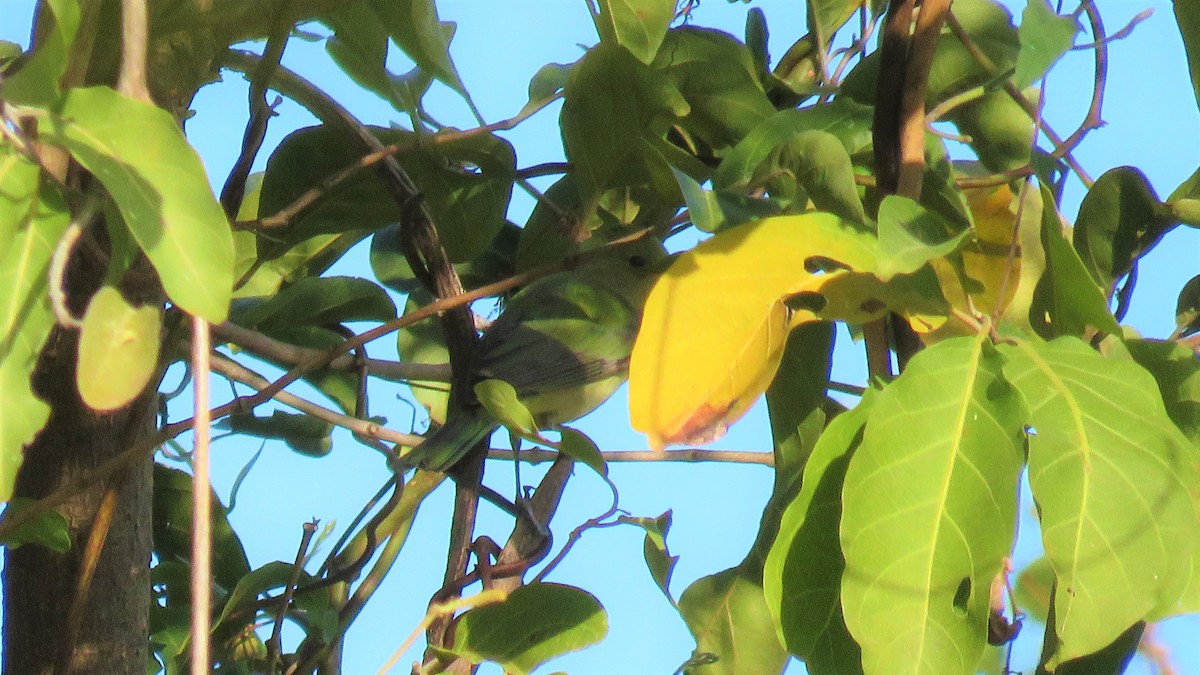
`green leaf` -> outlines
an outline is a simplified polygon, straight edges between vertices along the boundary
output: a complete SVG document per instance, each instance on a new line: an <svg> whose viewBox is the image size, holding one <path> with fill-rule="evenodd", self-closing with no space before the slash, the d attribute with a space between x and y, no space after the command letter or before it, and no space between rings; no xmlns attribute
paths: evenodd
<svg viewBox="0 0 1200 675"><path fill-rule="evenodd" d="M26 544L39 545L57 553L64 553L71 549L71 542L68 519L58 511L52 509L43 512L18 527L0 542L11 550ZM37 502L33 499L20 497L8 502L3 514L5 519Z"/></svg>
<svg viewBox="0 0 1200 675"><path fill-rule="evenodd" d="M1054 628L1057 624L1054 604L1050 604L1049 621L1044 641L1043 650L1036 675L1120 675L1125 672L1130 662L1137 653L1146 627L1145 622L1139 622L1132 625L1104 648L1065 662L1058 662L1054 657L1054 650L1058 640ZM1057 586L1054 591L1055 596L1060 595Z"/></svg>
<svg viewBox="0 0 1200 675"><path fill-rule="evenodd" d="M862 648L864 672L971 674L985 650L991 583L1001 571L1014 539L1026 409L1020 395L1001 376L1003 361L983 335L943 341L916 354L902 374L879 395L845 476L840 540L847 565L842 577L842 601L846 625Z"/></svg>
<svg viewBox="0 0 1200 675"><path fill-rule="evenodd" d="M879 266L876 273L884 282L899 274L908 274L916 271L932 259L945 256L955 250L971 233L970 229L955 232L953 227L935 212L927 210L916 201L899 195L888 195L880 203L878 217L878 255Z"/></svg>
<svg viewBox="0 0 1200 675"><path fill-rule="evenodd" d="M389 36L376 10L369 3L352 3L340 7L320 19L334 30L334 35L326 40L326 50L343 71L358 84L388 102L399 111L406 112L415 117L422 98L432 84L433 76L418 68L403 76L395 76L386 68Z"/></svg>
<svg viewBox="0 0 1200 675"><path fill-rule="evenodd" d="M1033 121L1020 105L1006 92L998 90L989 92L979 99L954 109L947 117L956 126L960 133L970 138L970 146L985 167L992 172L1003 172L1029 164L1033 138L1034 127ZM1026 90L1026 95L1034 101L1037 97L1037 90ZM1043 0L1030 0L1037 3Z"/></svg>
<svg viewBox="0 0 1200 675"><path fill-rule="evenodd" d="M449 54L449 46L455 31L456 23L440 21L435 0L371 0L371 4L383 25L397 45L424 71L463 96L469 105L473 105Z"/></svg>
<svg viewBox="0 0 1200 675"><path fill-rule="evenodd" d="M675 16L676 6L675 0L599 0L600 12L592 16L598 33L603 41L619 44L644 63L648 64L652 62Z"/></svg>
<svg viewBox="0 0 1200 675"><path fill-rule="evenodd" d="M85 313L79 343L76 381L82 400L92 409L105 412L117 410L136 398L145 388L157 368L161 340L162 318L159 308L151 306L134 307L128 304L116 288L104 285L92 298Z"/></svg>
<svg viewBox="0 0 1200 675"><path fill-rule="evenodd" d="M336 277L307 277L285 288L272 298L240 301L231 312L231 322L272 334L302 326L319 326L362 321L385 322L396 318L396 307L387 292L376 283L363 278L334 276Z"/></svg>
<svg viewBox="0 0 1200 675"><path fill-rule="evenodd" d="M1116 280L1128 274L1139 258L1157 243L1175 224L1160 206L1158 198L1145 175L1134 167L1118 167L1108 171L1097 179L1081 203L1073 236L1073 243L1089 272L1102 288L1109 289Z"/></svg>
<svg viewBox="0 0 1200 675"><path fill-rule="evenodd" d="M709 665L692 667L688 672L700 675L764 675L781 672L788 658L787 652L780 645L762 589L761 574L738 566L701 578L685 589L679 600L680 611L697 642L695 653L710 653L718 658Z"/></svg>
<svg viewBox="0 0 1200 675"><path fill-rule="evenodd" d="M538 428L532 414L518 398L515 388L505 380L489 379L476 383L473 388L478 401L494 418L511 431L523 436L537 436Z"/></svg>
<svg viewBox="0 0 1200 675"><path fill-rule="evenodd" d="M1167 413L1175 424L1194 444L1200 445L1200 363L1192 350L1176 342L1138 339L1127 339L1124 343L1133 359L1154 376Z"/></svg>
<svg viewBox="0 0 1200 675"><path fill-rule="evenodd" d="M807 27L811 34L820 33L825 43L829 43L837 30L841 28L862 5L861 0L808 0L808 6Z"/></svg>
<svg viewBox="0 0 1200 675"><path fill-rule="evenodd" d="M783 149L788 147L796 137L806 132L825 132L834 136L841 142L848 154L852 155L870 148L871 138L871 121L870 108L839 98L829 105L797 110L785 110L776 113L751 130L723 160L713 178L714 187L718 190L734 190L758 183L769 170L765 165ZM798 162L804 159L792 157Z"/></svg>
<svg viewBox="0 0 1200 675"><path fill-rule="evenodd" d="M504 602L475 608L461 615L455 631L453 651L476 662L493 661L501 665L507 672L525 674L556 657L586 648L601 641L608 632L607 617L602 606L596 598L582 589L559 584L535 583L519 587L513 591Z"/></svg>
<svg viewBox="0 0 1200 675"><path fill-rule="evenodd" d="M1200 274L1187 281L1181 290L1177 299L1175 315L1177 337L1185 337L1200 331Z"/></svg>
<svg viewBox="0 0 1200 675"><path fill-rule="evenodd" d="M801 490L784 512L777 538L768 555L764 569L764 591L781 639L789 652L803 659L813 674L861 672L861 652L845 625L840 592L845 565L839 538L839 529L842 512L842 493L846 470L877 397L875 390L869 390L858 406L834 419L819 439L805 467Z"/></svg>
<svg viewBox="0 0 1200 675"><path fill-rule="evenodd" d="M746 46L724 32L685 25L668 33L653 67L672 82L691 110L680 122L680 128L707 144L716 154L722 154L734 145L756 126L776 112L760 83L754 63Z"/></svg>
<svg viewBox="0 0 1200 675"><path fill-rule="evenodd" d="M7 143L0 146L0 399L5 403L0 409L0 502L12 495L13 482L23 459L23 446L30 443L48 420L50 408L34 394L30 380L38 357L55 321L47 294L50 261L55 247L68 226L71 216L63 196L50 181L40 182L38 167L14 152Z"/></svg>
<svg viewBox="0 0 1200 675"><path fill-rule="evenodd" d="M306 414L287 413L276 409L269 417L245 413L232 414L218 425L240 434L244 434L261 438L282 440L294 451L311 457L323 457L331 452L333 424Z"/></svg>
<svg viewBox="0 0 1200 675"><path fill-rule="evenodd" d="M581 200L592 206L608 188L649 182L668 192L673 191L674 183L667 162L659 148L672 120L687 115L688 105L674 85L620 47L603 42L588 52L572 71L565 88L560 123L566 155L576 171Z"/></svg>
<svg viewBox="0 0 1200 675"><path fill-rule="evenodd" d="M585 434L575 429L568 427L560 427L561 434L560 451L575 460L585 464L604 477L608 477L608 466L595 442Z"/></svg>
<svg viewBox="0 0 1200 675"><path fill-rule="evenodd" d="M1135 622L1173 607L1187 580L1196 538L1196 512L1189 489L1197 480L1197 451L1167 417L1156 382L1145 370L1130 360L1105 358L1074 337L1041 344L1019 343L1001 348L1010 361L1004 372L1027 400L1030 410L1029 481L1039 509L1045 553L1055 571L1060 592L1054 596L1055 631L1059 641L1052 663L1059 663L1102 649Z"/></svg>
<svg viewBox="0 0 1200 675"><path fill-rule="evenodd" d="M1074 248L1064 239L1048 186L1042 186L1042 196L1044 207L1042 221L1042 242L1046 257L1046 267L1036 289L1030 317L1033 327L1043 336L1083 335L1089 326L1112 334L1119 334L1120 328L1109 310L1104 291L1098 287Z"/></svg>
<svg viewBox="0 0 1200 675"><path fill-rule="evenodd" d="M68 91L60 108L42 126L44 140L64 147L103 184L116 203L131 233L153 264L172 303L215 324L225 320L231 296L234 256L230 227L211 190L202 162L169 113L148 103L136 101L103 86Z"/></svg>
<svg viewBox="0 0 1200 675"><path fill-rule="evenodd" d="M1175 18L1184 46L1194 93L1200 107L1200 7L1193 3L1180 0L1176 0L1172 3Z"/></svg>
<svg viewBox="0 0 1200 675"><path fill-rule="evenodd" d="M154 468L153 538L155 554L161 562L190 561L192 518L192 477L185 472L155 463ZM248 559L240 540L227 519L227 512L219 498L213 493L212 529L213 535L213 582L219 591L218 597L224 597L250 570ZM183 579L181 592L186 592L186 573Z"/></svg>
<svg viewBox="0 0 1200 675"><path fill-rule="evenodd" d="M401 329L397 333L397 350L402 360L413 363L434 364L449 364L449 353L440 323L434 320L425 320ZM414 399L424 407L433 421L439 424L445 424L446 420L449 389L447 382L413 380L408 383ZM423 292L410 295L406 302L404 314L411 314L430 301L428 295Z"/></svg>
<svg viewBox="0 0 1200 675"><path fill-rule="evenodd" d="M1075 36L1080 32L1081 28L1077 20L1070 16L1061 16L1055 13L1046 0L1027 0L1019 31L1021 48L1016 61L1016 69L1013 79L1018 88L1025 88L1040 79L1073 45Z"/></svg>
<svg viewBox="0 0 1200 675"><path fill-rule="evenodd" d="M443 246L454 263L470 260L487 247L505 223L514 178L515 155L510 144L494 135L478 135L447 142L421 146L416 136L407 130L370 128L381 143L412 148L396 158L422 190L421 198L431 211ZM401 219L401 209L375 172L366 172L340 185L316 206L298 215L288 224L271 232L272 238L259 243L263 258L275 258L287 252L293 245L320 234L378 230ZM358 161L362 155L339 129L325 125L297 130L284 139L268 161L259 213L270 214L280 211L310 189L321 186L326 179Z"/></svg>
<svg viewBox="0 0 1200 675"><path fill-rule="evenodd" d="M679 557L670 555L666 541L672 522L673 515L670 509L656 518L619 516L618 521L640 527L646 532L643 547L644 559L653 579L670 603L678 609L678 604L670 590L670 581Z"/></svg>
<svg viewBox="0 0 1200 675"><path fill-rule="evenodd" d="M4 100L14 104L49 106L60 97L60 80L67 68L82 15L81 3L76 0L49 0L41 4L37 17L37 47L17 72L4 74Z"/></svg>
<svg viewBox="0 0 1200 675"><path fill-rule="evenodd" d="M1018 573L1014 587L1015 605L1032 620L1045 624L1048 618L1055 580L1053 568L1045 557L1039 557Z"/></svg>

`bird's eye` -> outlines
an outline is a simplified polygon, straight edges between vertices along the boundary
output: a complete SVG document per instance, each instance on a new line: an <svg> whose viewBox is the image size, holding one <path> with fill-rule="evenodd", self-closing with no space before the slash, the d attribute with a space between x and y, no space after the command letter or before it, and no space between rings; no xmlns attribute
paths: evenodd
<svg viewBox="0 0 1200 675"><path fill-rule="evenodd" d="M628 262L632 267L637 268L641 268L646 266L647 260L643 256L639 255L633 255L628 258Z"/></svg>

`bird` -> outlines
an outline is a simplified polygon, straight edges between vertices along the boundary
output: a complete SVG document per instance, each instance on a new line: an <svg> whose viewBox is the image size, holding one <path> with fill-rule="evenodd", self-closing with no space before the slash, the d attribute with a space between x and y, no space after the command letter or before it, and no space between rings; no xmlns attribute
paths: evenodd
<svg viewBox="0 0 1200 675"><path fill-rule="evenodd" d="M474 383L493 379L507 382L533 416L538 429L550 429L588 414L611 396L628 377L629 360L647 295L668 258L660 242L647 236L634 242L607 250L574 269L544 277L521 290L505 303L502 313L484 331L474 351L470 367ZM400 469L416 468L431 471L446 472L500 425L482 405L474 404L461 409L400 460Z"/></svg>

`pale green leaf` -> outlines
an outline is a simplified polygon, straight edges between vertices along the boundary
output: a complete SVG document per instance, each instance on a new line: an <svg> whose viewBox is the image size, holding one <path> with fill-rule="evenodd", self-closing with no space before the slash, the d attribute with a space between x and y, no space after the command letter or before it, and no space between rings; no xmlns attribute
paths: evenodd
<svg viewBox="0 0 1200 675"><path fill-rule="evenodd" d="M453 651L476 662L494 661L510 673L526 674L549 660L571 652L578 651L601 641L608 632L607 616L600 602L589 593L581 589L559 584L536 583L516 588L504 602L475 608L462 615L458 622L454 636Z"/></svg>
<svg viewBox="0 0 1200 675"><path fill-rule="evenodd" d="M1003 361L983 335L943 341L915 355L902 375L880 393L846 473L840 536L846 564L842 579L842 607L847 627L862 648L864 673L973 674L985 648L991 584L1001 571L1014 537L1026 411L1020 396L1001 376Z"/></svg>
<svg viewBox="0 0 1200 675"><path fill-rule="evenodd" d="M678 604L670 590L670 581L679 557L670 554L666 541L673 519L672 511L668 510L656 518L619 516L618 520L641 528L646 532L643 544L644 559L653 579L670 603L678 609Z"/></svg>
<svg viewBox="0 0 1200 675"><path fill-rule="evenodd" d="M233 284L234 254L230 227L211 190L203 165L169 113L148 103L136 101L103 86L68 91L62 105L43 127L43 139L64 147L105 186L117 204L129 228L155 268L171 301L186 311L218 324L226 318Z"/></svg>
<svg viewBox="0 0 1200 675"><path fill-rule="evenodd" d="M123 407L145 389L157 367L161 340L162 314L156 306L135 307L126 302L118 289L105 285L92 297L85 314L79 342L76 382L82 399L90 407L99 411L110 411Z"/></svg>
<svg viewBox="0 0 1200 675"><path fill-rule="evenodd" d="M685 590L679 600L680 611L697 642L696 653L713 654L717 659L708 665L692 667L688 671L697 675L766 675L779 673L788 659L787 653L779 643L772 618L763 593L761 575L739 566L699 579Z"/></svg>
<svg viewBox="0 0 1200 675"><path fill-rule="evenodd" d="M0 399L5 403L0 409L0 501L10 498L15 476L23 459L23 446L31 442L49 418L50 408L34 394L30 380L39 354L55 320L47 296L50 258L70 219L70 213L63 197L51 183L39 184L39 169L5 145L0 145Z"/></svg>
<svg viewBox="0 0 1200 675"><path fill-rule="evenodd" d="M1133 624L1157 612L1170 611L1187 582L1197 531L1197 515L1190 492L1197 480L1197 451L1168 418L1155 380L1142 368L1130 360L1105 358L1076 338L1060 338L1050 343L1003 346L1003 352L1010 362L1004 372L1026 399L1030 408L1029 481L1040 512L1045 553L1054 569L1059 590L1053 601L1058 644L1052 663L1061 662L1102 649Z"/></svg>
<svg viewBox="0 0 1200 675"><path fill-rule="evenodd" d="M82 3L77 0L49 0L40 4L41 8L37 17L37 46L30 57L16 72L5 75L3 96L6 101L17 104L36 105L51 105L60 95L60 80L68 66L72 49L82 16Z"/></svg>
<svg viewBox="0 0 1200 675"><path fill-rule="evenodd" d="M538 428L532 414L518 398L515 388L506 381L497 379L487 379L474 384L474 392L481 405L500 423L518 435L532 436L537 434Z"/></svg>
<svg viewBox="0 0 1200 675"><path fill-rule="evenodd" d="M562 453L577 461L584 463L603 477L608 477L608 467L598 447L592 439L585 434L575 429L568 427L560 427L561 439L559 448Z"/></svg>
<svg viewBox="0 0 1200 675"><path fill-rule="evenodd" d="M1039 80L1072 46L1076 35L1081 29L1077 20L1070 16L1061 16L1055 13L1046 0L1028 0L1018 32L1021 46L1017 59L1014 82L1018 88L1024 88Z"/></svg>

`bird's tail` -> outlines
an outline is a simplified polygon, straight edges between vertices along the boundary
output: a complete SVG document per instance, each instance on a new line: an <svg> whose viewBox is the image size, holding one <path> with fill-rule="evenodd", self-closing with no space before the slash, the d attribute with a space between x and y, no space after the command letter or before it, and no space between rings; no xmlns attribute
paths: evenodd
<svg viewBox="0 0 1200 675"><path fill-rule="evenodd" d="M435 431L409 453L401 458L402 466L432 471L446 471L461 459L481 440L488 436L498 426L494 419L481 407L477 406L462 410L451 416L447 423Z"/></svg>

